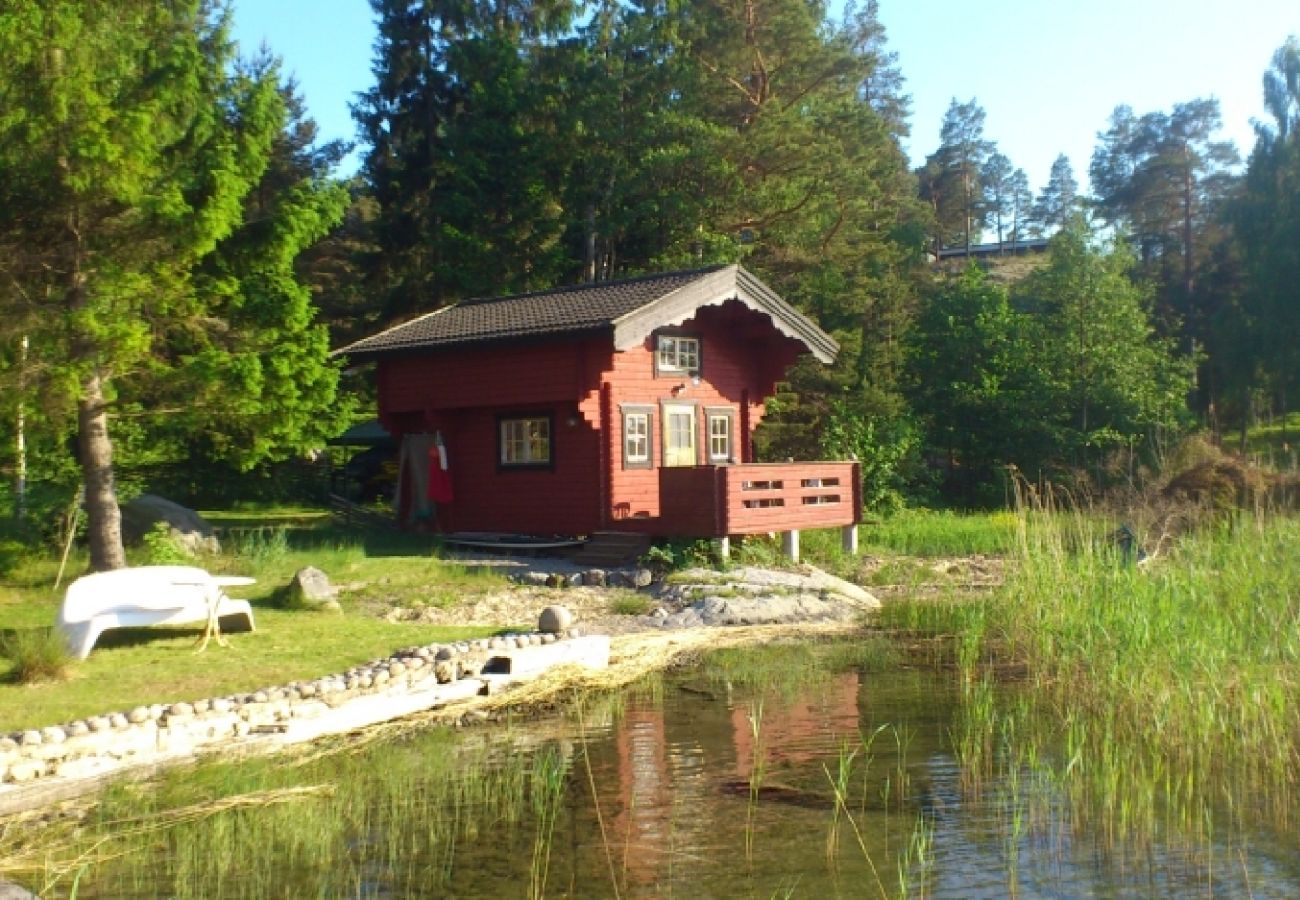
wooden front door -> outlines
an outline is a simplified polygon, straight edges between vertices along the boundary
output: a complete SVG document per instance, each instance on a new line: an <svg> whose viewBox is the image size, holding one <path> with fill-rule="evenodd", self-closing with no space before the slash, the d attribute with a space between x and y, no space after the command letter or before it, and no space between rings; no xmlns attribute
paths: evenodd
<svg viewBox="0 0 1300 900"><path fill-rule="evenodd" d="M693 466L697 464L695 406L683 404L665 404L663 408L663 422L664 442L663 465L669 467Z"/></svg>

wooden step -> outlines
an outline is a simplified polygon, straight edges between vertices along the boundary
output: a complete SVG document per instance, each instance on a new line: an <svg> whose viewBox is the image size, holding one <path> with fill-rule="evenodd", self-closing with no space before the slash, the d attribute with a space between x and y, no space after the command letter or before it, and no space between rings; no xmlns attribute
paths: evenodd
<svg viewBox="0 0 1300 900"><path fill-rule="evenodd" d="M619 567L634 564L650 547L650 537L641 534L622 532L598 532L593 534L573 558L574 562L580 565L599 567Z"/></svg>

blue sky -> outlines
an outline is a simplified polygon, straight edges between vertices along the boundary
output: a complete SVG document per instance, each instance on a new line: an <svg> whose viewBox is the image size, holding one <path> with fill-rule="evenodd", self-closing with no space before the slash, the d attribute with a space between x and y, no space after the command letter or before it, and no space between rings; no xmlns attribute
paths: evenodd
<svg viewBox="0 0 1300 900"><path fill-rule="evenodd" d="M1117 104L1126 103L1140 114L1199 97L1217 97L1222 107L1225 137L1235 140L1244 157L1253 142L1252 118L1262 118L1261 79L1273 53L1290 34L1300 34L1299 0L1090 0L991 0L960 4L945 0L880 0L880 15L912 96L912 134L906 148L917 163L938 145L940 124L951 99L977 99L987 113L986 134L1018 166L1024 168L1035 191L1040 190L1057 153L1067 153L1083 186L1096 136ZM347 104L369 85L374 28L368 0L236 0L236 37L247 52L265 41L295 77L324 138L356 139Z"/></svg>

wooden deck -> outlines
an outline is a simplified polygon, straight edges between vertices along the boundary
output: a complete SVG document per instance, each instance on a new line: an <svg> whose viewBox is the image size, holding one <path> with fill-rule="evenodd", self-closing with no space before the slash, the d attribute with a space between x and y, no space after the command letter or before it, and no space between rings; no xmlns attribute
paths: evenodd
<svg viewBox="0 0 1300 900"><path fill-rule="evenodd" d="M857 462L796 462L667 468L660 469L660 524L675 534L692 537L721 537L853 525L860 520L862 506L860 468Z"/></svg>

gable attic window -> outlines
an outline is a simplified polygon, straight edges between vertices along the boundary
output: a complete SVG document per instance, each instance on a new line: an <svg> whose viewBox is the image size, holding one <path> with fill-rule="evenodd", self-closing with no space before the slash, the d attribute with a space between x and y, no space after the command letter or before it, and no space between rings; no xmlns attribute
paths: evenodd
<svg viewBox="0 0 1300 900"><path fill-rule="evenodd" d="M551 438L552 432L552 421L549 415L505 416L499 419L499 462L502 467L546 467L552 464Z"/></svg>
<svg viewBox="0 0 1300 900"><path fill-rule="evenodd" d="M656 338L656 368L658 373L699 372L700 366L700 342L698 338L679 335L659 334Z"/></svg>

